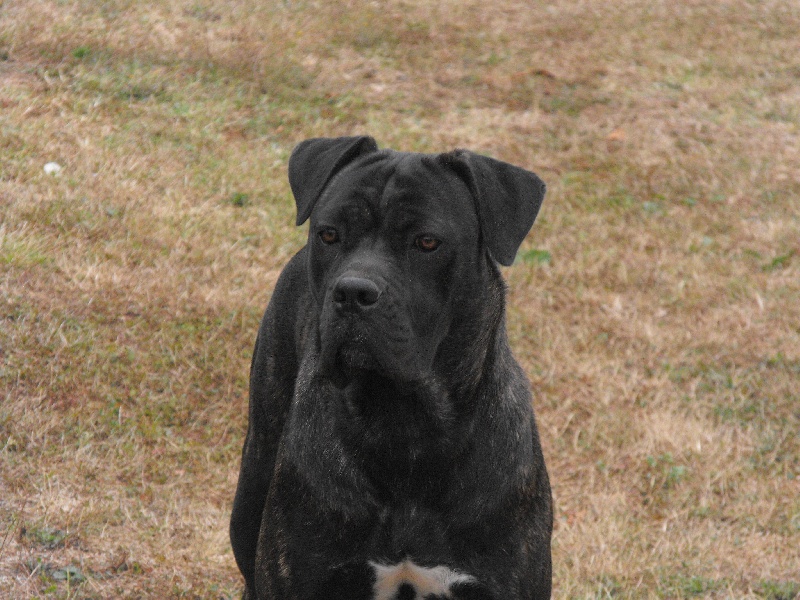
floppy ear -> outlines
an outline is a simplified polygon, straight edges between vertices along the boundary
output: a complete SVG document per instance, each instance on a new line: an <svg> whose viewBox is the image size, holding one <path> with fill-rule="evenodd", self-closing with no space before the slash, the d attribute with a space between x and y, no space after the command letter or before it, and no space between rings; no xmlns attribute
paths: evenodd
<svg viewBox="0 0 800 600"><path fill-rule="evenodd" d="M474 197L482 234L490 254L498 263L507 266L513 263L518 249L534 222L544 198L546 187L543 181L533 173L510 164L464 150L456 150L441 157L466 183Z"/></svg>
<svg viewBox="0 0 800 600"><path fill-rule="evenodd" d="M295 147L289 160L288 173L291 189L296 201L297 209L296 225L301 225L308 219L317 200L332 177L348 164L361 155L377 151L378 147L374 139L367 136L357 137L315 138L303 141Z"/></svg>

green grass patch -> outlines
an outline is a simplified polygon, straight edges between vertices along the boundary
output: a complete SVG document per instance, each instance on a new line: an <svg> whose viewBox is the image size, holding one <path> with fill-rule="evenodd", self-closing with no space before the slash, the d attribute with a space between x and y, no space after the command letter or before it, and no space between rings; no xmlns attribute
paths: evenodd
<svg viewBox="0 0 800 600"><path fill-rule="evenodd" d="M777 581L767 580L759 583L756 589L758 595L766 600L795 600L800 593L800 581Z"/></svg>
<svg viewBox="0 0 800 600"><path fill-rule="evenodd" d="M523 263L530 264L534 264L547 265L552 263L552 256L551 251L539 249L530 249L520 252L519 258Z"/></svg>

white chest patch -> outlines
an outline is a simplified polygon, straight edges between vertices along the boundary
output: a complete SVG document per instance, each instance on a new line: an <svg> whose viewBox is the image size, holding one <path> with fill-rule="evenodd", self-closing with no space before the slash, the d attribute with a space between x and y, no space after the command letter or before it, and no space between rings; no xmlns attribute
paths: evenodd
<svg viewBox="0 0 800 600"><path fill-rule="evenodd" d="M450 587L457 583L468 583L476 581L474 577L455 571L446 566L422 567L415 564L408 559L400 563L392 565L385 565L371 561L369 563L374 570L376 578L374 586L374 600L394 600L402 586L408 586L414 589L416 600L421 600L430 595L442 596L450 599Z"/></svg>

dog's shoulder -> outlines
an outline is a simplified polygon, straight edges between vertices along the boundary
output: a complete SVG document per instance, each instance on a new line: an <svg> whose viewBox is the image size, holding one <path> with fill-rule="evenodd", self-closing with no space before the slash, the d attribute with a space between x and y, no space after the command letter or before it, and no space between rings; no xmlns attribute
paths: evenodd
<svg viewBox="0 0 800 600"><path fill-rule="evenodd" d="M254 364L262 362L269 356L279 360L287 365L291 363L290 370L295 370L302 352L309 320L312 315L310 293L308 283L308 267L307 248L303 247L287 264L281 272L261 322L256 343L256 351L253 358Z"/></svg>
<svg viewBox="0 0 800 600"><path fill-rule="evenodd" d="M280 318L284 315L292 315L302 309L304 302L309 294L308 285L308 248L304 245L290 260L283 269L276 284L267 310L273 307L276 317Z"/></svg>

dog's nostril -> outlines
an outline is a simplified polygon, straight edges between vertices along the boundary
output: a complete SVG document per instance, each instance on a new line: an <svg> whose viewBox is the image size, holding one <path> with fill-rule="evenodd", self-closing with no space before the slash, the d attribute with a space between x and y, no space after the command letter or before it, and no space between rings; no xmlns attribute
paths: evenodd
<svg viewBox="0 0 800 600"><path fill-rule="evenodd" d="M371 289L370 291L363 291L357 294L357 299L359 304L366 305L372 305L377 301L378 297L378 293L374 293Z"/></svg>
<svg viewBox="0 0 800 600"><path fill-rule="evenodd" d="M333 293L333 300L339 304L350 304L356 307L368 307L375 304L379 299L381 292L377 285L369 279L357 277L342 277L336 284Z"/></svg>

